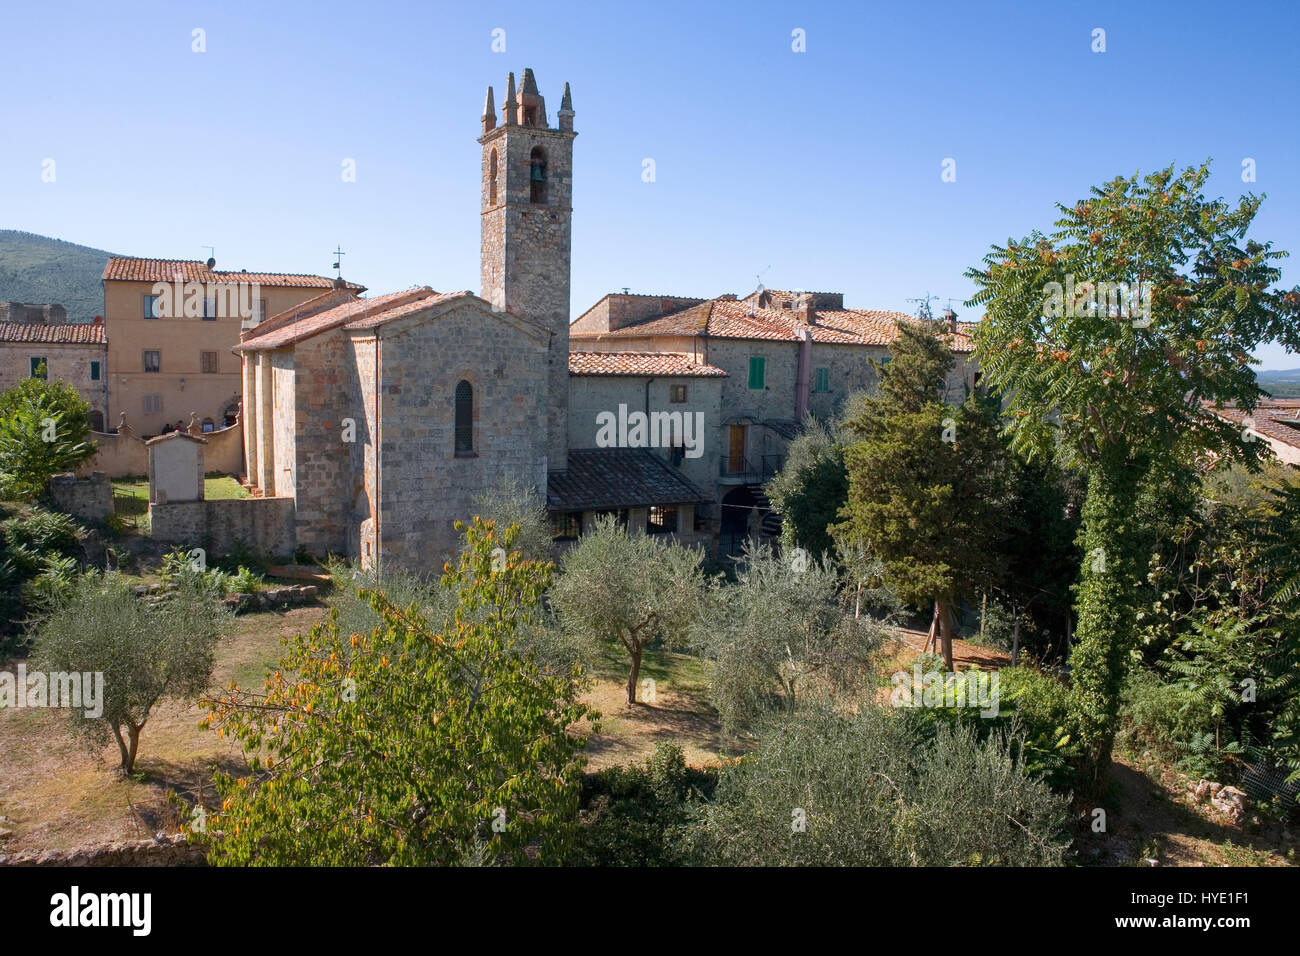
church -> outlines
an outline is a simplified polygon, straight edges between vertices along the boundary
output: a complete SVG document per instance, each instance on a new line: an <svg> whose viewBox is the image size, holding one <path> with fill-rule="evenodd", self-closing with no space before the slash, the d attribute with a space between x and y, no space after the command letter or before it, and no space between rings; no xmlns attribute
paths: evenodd
<svg viewBox="0 0 1300 956"><path fill-rule="evenodd" d="M574 109L567 83L553 125L531 69L525 69L518 87L510 73L500 114L489 86L481 122L481 262L479 291L438 292L426 286L368 298L343 281L243 332L235 351L242 361L242 424L247 482L262 496L292 499L295 543L313 553L341 553L369 567L396 566L431 572L458 546L454 524L472 515L476 498L507 480L537 489L545 498L557 541L577 539L600 514L613 514L629 528L731 553L742 536L779 528L761 492L806 413L829 414L848 392L874 381L867 358L885 359L903 314L845 309L842 294L758 291L747 298L609 295L569 325L573 179ZM597 425L632 413L702 424L689 443L671 427L663 442L612 440ZM975 384L968 327L950 316L950 345L960 358L948 391L956 398Z"/></svg>

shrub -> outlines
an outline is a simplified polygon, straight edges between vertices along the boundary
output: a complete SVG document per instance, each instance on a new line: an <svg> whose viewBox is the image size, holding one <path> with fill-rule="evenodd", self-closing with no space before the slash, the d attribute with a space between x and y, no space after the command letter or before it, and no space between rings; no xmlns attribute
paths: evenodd
<svg viewBox="0 0 1300 956"><path fill-rule="evenodd" d="M681 864L682 829L692 820L692 806L711 796L717 784L717 771L688 768L680 746L659 743L653 756L641 765L611 767L587 776L582 793L583 825L579 828L568 864L590 866L664 866Z"/></svg>
<svg viewBox="0 0 1300 956"><path fill-rule="evenodd" d="M1069 842L1063 835L1067 804L1014 758L1015 741L999 731L980 741L972 728L940 724L932 735L917 719L875 707L864 707L854 714L840 714L826 708L808 709L773 721L763 734L756 752L723 771L713 801L700 811L682 846L696 863L728 865L910 865L1060 865Z"/></svg>
<svg viewBox="0 0 1300 956"><path fill-rule="evenodd" d="M54 553L66 557L74 557L79 554L81 542L87 532L72 516L39 508L28 508L19 515L0 522L6 544L10 549L25 548L40 554Z"/></svg>

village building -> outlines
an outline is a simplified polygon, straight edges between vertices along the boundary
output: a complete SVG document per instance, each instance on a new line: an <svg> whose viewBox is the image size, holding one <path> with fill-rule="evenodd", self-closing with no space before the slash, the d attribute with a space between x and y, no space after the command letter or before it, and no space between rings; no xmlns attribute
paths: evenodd
<svg viewBox="0 0 1300 956"><path fill-rule="evenodd" d="M1267 445L1277 460L1294 467L1300 467L1300 399L1281 399L1265 398L1249 413L1234 407L1216 409L1207 401L1204 406L1221 419L1240 427L1245 440L1260 441Z"/></svg>
<svg viewBox="0 0 1300 956"><path fill-rule="evenodd" d="M38 376L70 385L89 403L92 428L102 429L108 407L107 343L103 323L67 323L65 308L56 304L35 305L5 302L0 304L0 391L12 388L22 379Z"/></svg>
<svg viewBox="0 0 1300 956"><path fill-rule="evenodd" d="M331 288L333 279L321 276L217 270L215 260L199 261L111 257L103 270L104 318L108 342L106 422L114 426L125 416L137 435L152 435L196 415L202 429L209 432L233 423L237 414L241 385L240 364L231 351L242 331ZM349 286L355 292L365 291L362 286Z"/></svg>
<svg viewBox="0 0 1300 956"><path fill-rule="evenodd" d="M789 442L810 414L826 422L837 414L850 394L872 388L877 378L871 362L886 363L902 323L916 323L915 318L899 312L845 309L841 293L800 293L761 288L743 298L728 294L712 299L622 294L608 294L579 317L569 329L573 348L613 354L635 354L645 364L653 354L678 357L724 373L718 384L717 413L707 418L706 460L691 476L711 500L697 512L717 539L721 555L735 555L746 537L779 534L780 521L767 500L763 485L783 467ZM941 331L957 359L946 383L945 398L960 404L978 382L970 323L959 323L951 309L942 318Z"/></svg>
<svg viewBox="0 0 1300 956"><path fill-rule="evenodd" d="M233 350L241 362L246 477L258 496L286 503L297 547L355 557L367 566L395 565L432 573L459 543L454 524L473 515L477 499L507 481L533 488L544 497L557 542L575 541L603 513L634 530L666 535L731 556L745 536L780 531L762 490L807 416L831 417L850 393L875 383L869 359L886 360L901 323L916 321L900 313L845 309L840 293L797 294L761 289L743 299L608 295L569 325L574 110L567 85L553 126L531 70L524 70L518 90L511 73L500 113L490 87L481 121L481 291L440 293L426 286L369 298L342 280L245 330ZM948 314L945 335L959 359L947 387L948 397L961 401L975 384L970 327Z"/></svg>

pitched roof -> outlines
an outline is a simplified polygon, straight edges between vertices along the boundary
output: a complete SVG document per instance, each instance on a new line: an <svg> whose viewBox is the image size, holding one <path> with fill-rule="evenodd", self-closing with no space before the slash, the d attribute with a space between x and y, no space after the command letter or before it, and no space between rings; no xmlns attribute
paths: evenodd
<svg viewBox="0 0 1300 956"><path fill-rule="evenodd" d="M759 308L749 303L720 297L665 316L629 325L607 333L570 335L573 340L662 336L691 336L796 342L802 340L805 330L810 330L814 343L888 346L899 336L899 323L916 323L918 319L900 312L852 309L816 311L814 324L804 324L793 311ZM970 323L959 323L959 331L950 337L950 347L959 353L974 351L970 333L974 326Z"/></svg>
<svg viewBox="0 0 1300 956"><path fill-rule="evenodd" d="M1250 419L1250 429L1259 434L1289 446L1300 448L1300 402L1275 400L1262 400L1260 404L1251 414L1236 408L1214 409L1210 402L1202 402L1205 408L1223 420L1240 424Z"/></svg>
<svg viewBox="0 0 1300 956"><path fill-rule="evenodd" d="M153 259L113 256L109 258L101 277L105 280L164 282L180 281L213 284L241 282L268 286L329 289L333 287L333 279L319 275L254 272L210 269L204 261ZM365 291L365 286L349 282L346 287L355 292Z"/></svg>
<svg viewBox="0 0 1300 956"><path fill-rule="evenodd" d="M0 322L0 343L11 343L72 344L101 345L106 344L105 328L102 323L79 323L53 324L18 322Z"/></svg>
<svg viewBox="0 0 1300 956"><path fill-rule="evenodd" d="M349 294L335 299L329 295L319 296L295 308L279 314L244 334L234 351L246 351L281 348L329 330L409 305L416 304L412 312L452 296L441 296L426 286L369 298L362 298Z"/></svg>
<svg viewBox="0 0 1300 956"><path fill-rule="evenodd" d="M650 449L642 448L599 448L569 450L567 471L548 475L548 509L555 511L578 511L705 502L711 500L695 485Z"/></svg>
<svg viewBox="0 0 1300 956"><path fill-rule="evenodd" d="M569 375L687 376L702 377L726 377L728 373L717 367L697 362L689 354L666 352L605 352L571 351L569 355Z"/></svg>
<svg viewBox="0 0 1300 956"><path fill-rule="evenodd" d="M432 294L403 303L397 303L377 312L368 313L364 316L348 322L346 327L351 330L373 328L439 304L460 298L473 297L473 293L466 291L447 293L433 293L429 290Z"/></svg>

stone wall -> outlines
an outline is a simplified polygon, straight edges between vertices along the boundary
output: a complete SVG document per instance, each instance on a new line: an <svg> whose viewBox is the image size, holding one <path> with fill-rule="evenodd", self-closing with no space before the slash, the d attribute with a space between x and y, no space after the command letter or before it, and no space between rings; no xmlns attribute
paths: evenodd
<svg viewBox="0 0 1300 956"><path fill-rule="evenodd" d="M34 342L2 342L0 346L0 390L6 390L31 376L31 362L33 358L45 359L48 380L62 382L74 388L90 405L92 410L106 416L108 408L108 383L107 350L105 344ZM92 379L92 361L98 364L98 379Z"/></svg>
<svg viewBox="0 0 1300 956"><path fill-rule="evenodd" d="M95 471L102 471L111 478L149 475L148 450L144 442L122 416L116 432L92 432L90 437L97 445L96 455L78 467L77 474L82 478ZM192 422L189 432L205 439L205 467L207 471L236 475L244 475L243 430L240 424L204 434L196 422Z"/></svg>
<svg viewBox="0 0 1300 956"><path fill-rule="evenodd" d="M700 458L683 458L680 468L683 475L707 494L713 494L718 473L720 456L726 453L725 434L721 426L721 377L688 376L666 377L581 375L570 377L569 446L574 449L596 448L597 416L606 410L617 415L619 403L628 405L628 412L646 410L647 380L649 384L649 408L651 412L680 412L685 414L703 413L703 429ZM686 403L673 404L670 400L670 388L676 385L686 386ZM671 460L670 448L655 449L655 454L667 461Z"/></svg>
<svg viewBox="0 0 1300 956"><path fill-rule="evenodd" d="M206 850L201 846L188 844L180 834L157 838L89 845L65 850L24 851L8 855L0 854L0 866L29 867L200 866L206 865Z"/></svg>
<svg viewBox="0 0 1300 956"><path fill-rule="evenodd" d="M50 481L50 491L53 505L56 510L82 519L94 521L103 519L114 512L112 483L104 472L96 471L81 480L72 472L53 476Z"/></svg>
<svg viewBox="0 0 1300 956"><path fill-rule="evenodd" d="M466 303L440 315L399 321L383 327L380 339L380 495L379 536L382 562L418 571L434 570L457 549L459 539L452 524L472 516L474 498L508 478L532 487L544 486L547 449L547 344L545 334L507 315L493 312L475 303ZM469 381L473 390L473 454L457 455L454 441L455 391L460 380Z"/></svg>
<svg viewBox="0 0 1300 956"><path fill-rule="evenodd" d="M293 498L260 498L224 499L185 502L151 503L149 509L152 537L158 541L187 548L202 547L215 554L228 553L237 542L256 552L276 556L290 555L297 549Z"/></svg>

